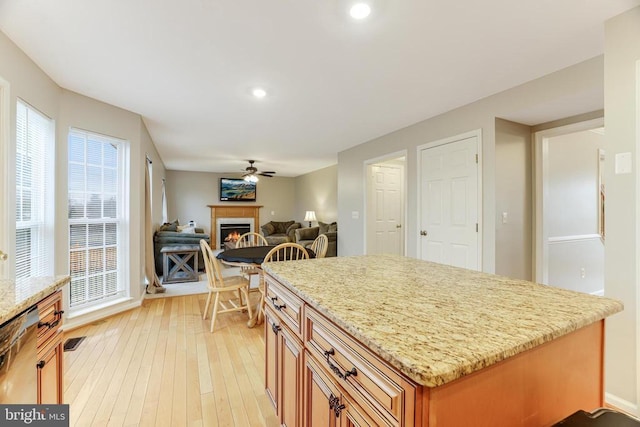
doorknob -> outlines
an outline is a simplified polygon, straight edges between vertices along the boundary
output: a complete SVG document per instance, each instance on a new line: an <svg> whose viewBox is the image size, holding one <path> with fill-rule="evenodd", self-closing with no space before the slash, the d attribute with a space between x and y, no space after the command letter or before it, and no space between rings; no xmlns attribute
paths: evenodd
<svg viewBox="0 0 640 427"><path fill-rule="evenodd" d="M8 258L8 254L7 254L0 250L0 260L3 261L7 260Z"/></svg>
<svg viewBox="0 0 640 427"><path fill-rule="evenodd" d="M401 224L397 224L396 227L398 229L400 229L402 227Z"/></svg>
<svg viewBox="0 0 640 427"><path fill-rule="evenodd" d="M428 234L426 230L421 230L420 233L421 236L427 236Z"/></svg>

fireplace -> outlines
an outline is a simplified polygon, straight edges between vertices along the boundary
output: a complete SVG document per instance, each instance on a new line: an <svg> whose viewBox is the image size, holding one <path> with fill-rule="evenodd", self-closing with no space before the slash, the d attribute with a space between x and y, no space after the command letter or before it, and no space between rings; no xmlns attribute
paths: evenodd
<svg viewBox="0 0 640 427"><path fill-rule="evenodd" d="M220 235L220 248L225 249L230 247L235 247L235 244L239 238L243 234L251 231L251 224L247 223L235 224L221 223L219 237Z"/></svg>
<svg viewBox="0 0 640 427"><path fill-rule="evenodd" d="M245 233L254 231L254 222L252 218L217 218L216 233L218 241L216 243L218 248L223 250L235 247L235 243L240 236Z"/></svg>

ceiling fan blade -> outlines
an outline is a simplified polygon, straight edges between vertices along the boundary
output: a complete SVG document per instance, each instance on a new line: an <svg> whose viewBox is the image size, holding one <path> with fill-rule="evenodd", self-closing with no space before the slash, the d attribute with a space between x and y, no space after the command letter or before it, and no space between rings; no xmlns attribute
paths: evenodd
<svg viewBox="0 0 640 427"><path fill-rule="evenodd" d="M273 177L272 173L276 173L274 172L261 172L263 173L258 173L258 175L266 177Z"/></svg>
<svg viewBox="0 0 640 427"><path fill-rule="evenodd" d="M274 171L262 171L259 173L268 174L276 174L276 172Z"/></svg>

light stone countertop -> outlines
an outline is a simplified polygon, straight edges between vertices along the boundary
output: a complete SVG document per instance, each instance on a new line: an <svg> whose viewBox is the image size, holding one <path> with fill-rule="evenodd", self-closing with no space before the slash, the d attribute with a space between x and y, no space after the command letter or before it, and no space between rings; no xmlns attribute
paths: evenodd
<svg viewBox="0 0 640 427"><path fill-rule="evenodd" d="M53 293L69 282L69 276L49 276L26 279L17 281L5 279L0 279L0 325L26 310Z"/></svg>
<svg viewBox="0 0 640 427"><path fill-rule="evenodd" d="M393 255L363 256L328 258L299 261L265 263L263 268L299 296L407 376L423 386L432 387L444 384L583 327L623 310L623 304L616 300L489 274Z"/></svg>

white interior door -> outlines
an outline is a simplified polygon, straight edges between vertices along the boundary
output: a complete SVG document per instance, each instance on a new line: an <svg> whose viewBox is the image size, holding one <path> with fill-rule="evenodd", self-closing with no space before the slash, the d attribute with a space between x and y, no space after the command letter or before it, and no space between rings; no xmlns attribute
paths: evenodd
<svg viewBox="0 0 640 427"><path fill-rule="evenodd" d="M421 173L420 192L421 197L420 212L420 239L421 259L476 270L480 269L479 255L478 218L478 136L473 136L423 149L420 154L421 164L420 169Z"/></svg>
<svg viewBox="0 0 640 427"><path fill-rule="evenodd" d="M367 254L393 254L404 255L403 208L404 204L403 195L403 178L404 174L402 165L391 162L369 165L369 192L368 225Z"/></svg>

